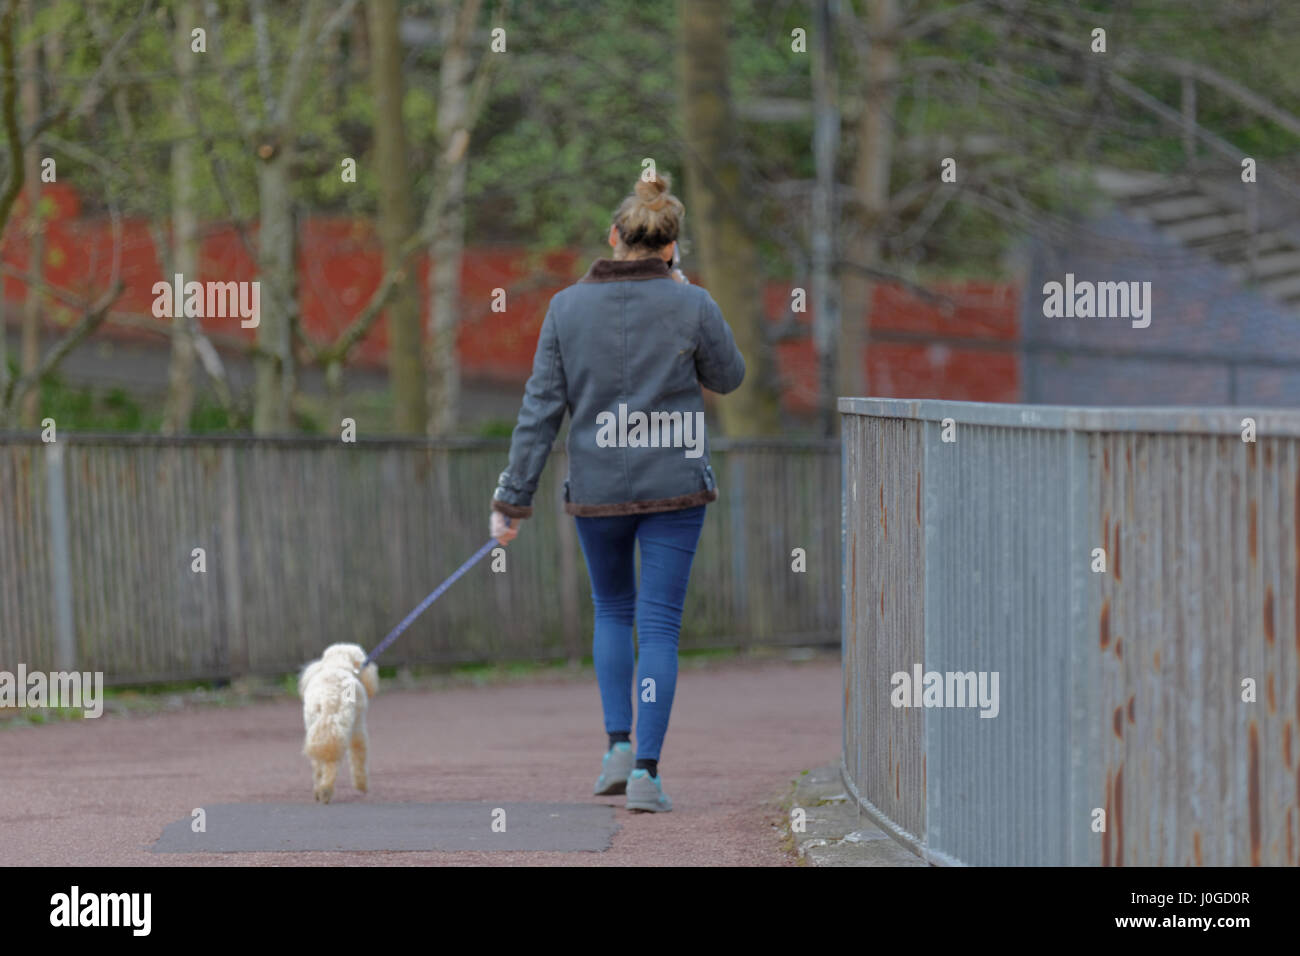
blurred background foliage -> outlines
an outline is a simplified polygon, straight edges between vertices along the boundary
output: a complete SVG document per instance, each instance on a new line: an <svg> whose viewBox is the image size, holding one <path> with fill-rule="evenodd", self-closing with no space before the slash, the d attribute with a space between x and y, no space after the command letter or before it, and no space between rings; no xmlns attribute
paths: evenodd
<svg viewBox="0 0 1300 956"><path fill-rule="evenodd" d="M832 9L834 105L839 134L833 170L846 243L865 229L880 246L871 266L908 282L1009 275L1008 255L1025 237L1064 226L1093 200L1084 170L1098 165L1176 173L1188 162L1181 132L1115 91L1119 75L1176 111L1184 90L1177 63L1209 68L1285 110L1300 95L1300 4L1270 0L839 0ZM384 175L376 173L377 98L372 81L371 3L322 5L310 30L303 27L318 5L247 0L2 0L12 19L20 85L33 79L20 65L31 50L43 112L93 96L93 108L72 111L40 132L39 149L58 158L60 181L76 183L85 215L143 217L167 234L176 209L174 150L179 142L198 142L200 156L187 173L200 230L233 221L251 237L263 214L262 143L291 143L288 201L295 216L337 216L376 222ZM507 50L470 125L461 224L442 242L523 244L536 252L581 249L584 259L601 253L612 210L649 156L685 190L693 162L707 164L687 130L681 60L689 2L483 0L462 38L471 76L483 70L494 23L506 27ZM716 42L730 88L724 92L742 179L730 201L742 207L763 277L795 281L811 270L815 161L814 25L825 0L708 0L727 26ZM400 25L402 109L411 210L429 209L449 168L439 164L448 144L438 125L456 17L467 5L443 0L395 2ZM1291 167L1300 137L1210 85L1200 84L1195 105L1197 123L1260 161ZM868 74L883 49L896 59L885 100L888 213L859 222L851 214L865 141L854 133L883 89ZM122 395L88 400L49 376L40 389L40 406L96 427L156 429L163 418ZM191 430L256 427L257 415L235 401L219 402L200 384L187 424ZM178 16L186 1L207 32L188 86L176 66ZM963 185L952 197L936 195L938 160L957 156ZM274 119L277 99L294 76L304 91L286 123ZM294 362L268 331L262 361ZM338 175L341 157L356 158L361 175L351 184ZM294 428L328 418L326 404L295 417ZM328 370L327 343L300 360ZM30 359L8 354L0 367L30 372ZM1106 29L1106 52L1088 49L1097 26ZM807 53L791 49L795 31L807 32ZM439 380L437 358L425 358L425 374ZM400 388L390 404L418 401ZM271 399L260 383L253 407ZM5 245L25 241L12 227ZM699 225L687 214L688 241Z"/></svg>

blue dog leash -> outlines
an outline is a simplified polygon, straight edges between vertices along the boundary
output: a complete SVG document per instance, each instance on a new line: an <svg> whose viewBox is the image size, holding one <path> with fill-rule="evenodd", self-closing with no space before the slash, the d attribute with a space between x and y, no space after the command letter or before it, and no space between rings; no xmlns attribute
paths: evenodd
<svg viewBox="0 0 1300 956"><path fill-rule="evenodd" d="M499 544L495 538L491 538L432 592L393 629L370 653L357 670L362 671L396 640L421 614L447 591L449 587L469 570Z"/></svg>

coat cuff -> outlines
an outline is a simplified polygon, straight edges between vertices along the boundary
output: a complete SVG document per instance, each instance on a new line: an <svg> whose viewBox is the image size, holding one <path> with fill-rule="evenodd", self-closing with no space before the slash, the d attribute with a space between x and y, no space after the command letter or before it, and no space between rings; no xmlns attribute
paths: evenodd
<svg viewBox="0 0 1300 956"><path fill-rule="evenodd" d="M492 502L492 510L501 513L507 517L514 519L526 519L532 516L532 506L511 504L494 498Z"/></svg>

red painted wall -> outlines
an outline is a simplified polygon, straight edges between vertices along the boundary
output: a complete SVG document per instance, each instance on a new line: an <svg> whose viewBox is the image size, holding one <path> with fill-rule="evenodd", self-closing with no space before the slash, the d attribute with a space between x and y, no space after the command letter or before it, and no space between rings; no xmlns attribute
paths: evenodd
<svg viewBox="0 0 1300 956"><path fill-rule="evenodd" d="M1019 336L1017 287L1008 284L969 282L936 288L957 303L948 312L894 286L876 286L870 321L873 341L862 358L871 395L1016 402L1020 397L1020 369L1013 347ZM589 260L575 249L542 255L521 246L478 246L467 249L462 272L464 315L458 346L464 376L517 385L528 376L538 331L551 295L584 273ZM304 222L300 246L300 302L306 334L317 341L331 341L365 303L383 276L382 256L370 221L320 217ZM109 220L81 218L78 195L65 185L46 185L44 276L48 283L83 297L102 293L112 273L113 230ZM154 283L164 278L144 221L123 220L120 270L126 288L114 311L151 315ZM185 280L254 280L258 273L236 230L224 224L207 227L201 240L200 275ZM787 408L798 413L814 408L816 372L811 338L777 346L776 356ZM26 212L21 200L7 229L0 259L26 272L31 254ZM387 333L382 319L353 353L354 363L381 367L386 361ZM780 322L790 306L790 283L768 282L764 305L772 322ZM251 339L256 330L240 328L238 317L203 319L205 329ZM25 297L25 283L6 275L2 284L4 298L13 304ZM158 337L120 326L105 326L98 334L119 339ZM492 289L506 289L508 311L491 312ZM418 267L422 289L427 287L428 259L423 256ZM70 312L53 306L49 321L68 321ZM890 341L892 334L921 337L921 341ZM980 342L1002 345L1002 351L976 347ZM803 312L796 320L809 325L812 314Z"/></svg>

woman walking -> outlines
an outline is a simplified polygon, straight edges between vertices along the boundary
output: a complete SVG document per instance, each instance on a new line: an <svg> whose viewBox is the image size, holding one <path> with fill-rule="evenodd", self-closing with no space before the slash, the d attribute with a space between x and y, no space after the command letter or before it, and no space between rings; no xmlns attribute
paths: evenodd
<svg viewBox="0 0 1300 956"><path fill-rule="evenodd" d="M718 497L705 434L702 387L725 394L741 385L746 367L729 328L713 298L672 268L685 208L663 177L641 181L617 209L608 237L614 258L596 260L581 281L555 295L545 316L505 470L494 493L490 534L504 545L518 534L517 520L530 517L533 494L566 409L572 418L567 443L570 470L564 485L565 511L574 516L591 583L595 618L593 652L608 742L594 794L626 794L628 810L667 811L672 809L657 768L675 693L678 641L687 586L707 504ZM634 694L637 702L635 758L631 746ZM642 579L636 580L634 550L640 543ZM639 659L634 652L633 627L639 644Z"/></svg>

